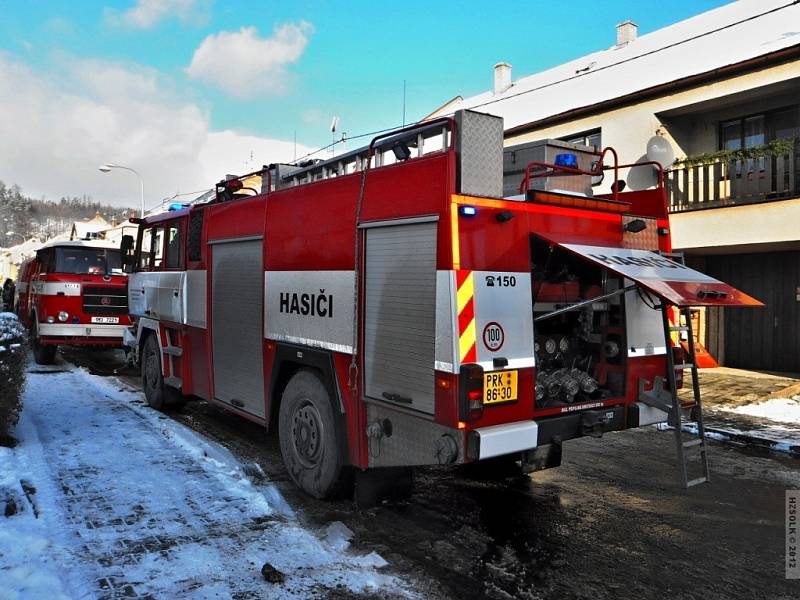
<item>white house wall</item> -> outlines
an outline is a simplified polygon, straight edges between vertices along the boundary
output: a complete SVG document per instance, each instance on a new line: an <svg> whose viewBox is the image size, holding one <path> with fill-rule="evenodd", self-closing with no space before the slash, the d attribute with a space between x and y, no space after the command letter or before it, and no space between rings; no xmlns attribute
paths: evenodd
<svg viewBox="0 0 800 600"><path fill-rule="evenodd" d="M664 124L656 115L701 102L715 100L723 97L744 93L751 89L789 80L797 80L797 89L800 94L800 62L794 62L750 73L719 82L695 87L687 90L633 105L629 105L551 126L533 129L521 134L508 136L505 141L506 146L548 138L561 138L599 128L602 132L602 142L604 146L613 146L618 153L622 162L627 163L635 162L645 155L647 142ZM662 129L664 136L673 144L677 156L690 154L695 150L680 146L681 135L672 136L668 129ZM716 130L706 132L707 137L703 143L706 148L715 149ZM609 177L601 190L606 191L611 182ZM502 115L501 110L491 111Z"/></svg>
<svg viewBox="0 0 800 600"><path fill-rule="evenodd" d="M692 249L729 248L749 245L778 244L798 241L800 237L800 199L792 199L706 210L689 211L672 214L670 218L671 224L673 247L677 249Z"/></svg>

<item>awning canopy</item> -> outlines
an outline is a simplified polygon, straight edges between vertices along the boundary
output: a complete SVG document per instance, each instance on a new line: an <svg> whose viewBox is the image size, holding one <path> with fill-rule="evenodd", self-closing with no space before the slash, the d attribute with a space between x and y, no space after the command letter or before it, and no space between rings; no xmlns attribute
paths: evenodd
<svg viewBox="0 0 800 600"><path fill-rule="evenodd" d="M725 283L654 252L644 250L560 243L558 246L566 250L636 283L671 304L680 307L693 306L764 306L761 302Z"/></svg>

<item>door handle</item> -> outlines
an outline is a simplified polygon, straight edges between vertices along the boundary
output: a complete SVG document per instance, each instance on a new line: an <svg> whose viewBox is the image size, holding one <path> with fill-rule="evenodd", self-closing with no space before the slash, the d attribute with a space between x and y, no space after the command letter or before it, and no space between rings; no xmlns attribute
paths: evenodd
<svg viewBox="0 0 800 600"><path fill-rule="evenodd" d="M383 392L382 394L383 398L392 402L407 404L412 404L414 400L410 397L404 396L403 395L391 392Z"/></svg>

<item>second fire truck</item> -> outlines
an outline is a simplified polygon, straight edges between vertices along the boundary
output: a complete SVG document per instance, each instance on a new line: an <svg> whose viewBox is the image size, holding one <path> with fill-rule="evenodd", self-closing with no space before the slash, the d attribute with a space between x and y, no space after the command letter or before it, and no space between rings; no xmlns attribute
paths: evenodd
<svg viewBox="0 0 800 600"><path fill-rule="evenodd" d="M527 471L559 465L564 440L671 420L678 425L681 409L692 408L699 419L699 400L681 406L675 397L681 373L691 362L672 347L670 307L760 304L743 293L673 260L662 172L650 190L623 192L614 152L566 151L530 161L504 150L502 119L462 110L452 119L435 120L374 139L370 146L326 161L300 165L271 165L253 176L220 182L211 201L143 219L136 240L127 237L122 246L131 270L128 301L135 324L125 337L141 363L144 390L149 404L157 409L191 394L264 426L277 427L283 458L291 478L307 493L324 498L346 486L352 473L362 474L386 467L459 464L492 459L512 461ZM615 176L610 194L593 194L591 184L603 174Z"/></svg>
<svg viewBox="0 0 800 600"><path fill-rule="evenodd" d="M76 241L49 242L36 252L36 256L23 262L19 270L19 277L16 287L16 310L21 320L30 330L34 359L39 364L52 364L59 345L77 345L99 347L122 347L122 332L131 325L127 305L127 277L123 274L119 248L106 241Z"/></svg>

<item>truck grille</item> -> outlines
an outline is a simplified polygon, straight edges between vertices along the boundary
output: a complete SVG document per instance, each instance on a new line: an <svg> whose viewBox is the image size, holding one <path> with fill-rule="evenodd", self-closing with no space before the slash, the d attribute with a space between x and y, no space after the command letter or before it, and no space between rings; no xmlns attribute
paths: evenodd
<svg viewBox="0 0 800 600"><path fill-rule="evenodd" d="M84 286L83 293L83 310L85 314L104 315L128 314L127 291L125 287L112 287Z"/></svg>

